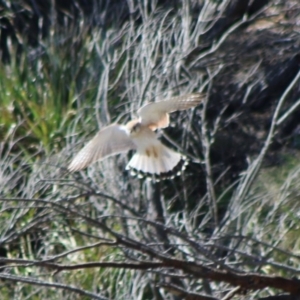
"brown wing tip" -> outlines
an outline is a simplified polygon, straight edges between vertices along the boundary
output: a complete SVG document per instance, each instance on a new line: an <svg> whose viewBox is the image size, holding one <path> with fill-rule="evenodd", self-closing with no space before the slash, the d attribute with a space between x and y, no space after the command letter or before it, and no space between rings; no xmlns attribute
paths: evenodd
<svg viewBox="0 0 300 300"><path fill-rule="evenodd" d="M70 164L69 164L67 168L69 172L74 172L79 171L85 168L86 167L88 166L85 164L80 163L76 162L76 159L73 159Z"/></svg>
<svg viewBox="0 0 300 300"><path fill-rule="evenodd" d="M194 102L199 104L205 99L206 95L202 93L192 93L188 95L187 94L187 99L188 97L189 101Z"/></svg>
<svg viewBox="0 0 300 300"><path fill-rule="evenodd" d="M80 168L79 168L76 166L72 166L72 164L70 164L67 168L68 171L72 173L78 171L82 169Z"/></svg>
<svg viewBox="0 0 300 300"><path fill-rule="evenodd" d="M163 172L158 174L154 173L155 174L143 172L134 168L130 167L127 168L132 176L136 176L137 178L142 179L144 178L148 180L152 180L154 182L159 182L162 180L173 179L177 176L180 176L185 169L188 164L188 159L184 156L182 156L181 159L175 167L171 170L167 172Z"/></svg>

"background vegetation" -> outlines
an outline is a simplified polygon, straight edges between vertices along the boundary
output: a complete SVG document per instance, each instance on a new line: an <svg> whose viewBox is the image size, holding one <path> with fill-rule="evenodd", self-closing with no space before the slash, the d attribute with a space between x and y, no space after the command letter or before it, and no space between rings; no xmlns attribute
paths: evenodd
<svg viewBox="0 0 300 300"><path fill-rule="evenodd" d="M1 298L9 299L299 299L300 290L299 273L299 198L300 68L299 43L300 5L297 0L152 1L142 0L114 1L81 0L57 1L6 1L1 1L0 73L0 258ZM78 149L100 128L112 122L126 123L142 104L159 99L200 91L207 95L203 105L191 111L172 114L172 126L158 133L164 143L186 155L191 162L181 177L156 184L132 177L123 169L131 155L120 155L96 164L81 172L69 175L65 168Z"/></svg>

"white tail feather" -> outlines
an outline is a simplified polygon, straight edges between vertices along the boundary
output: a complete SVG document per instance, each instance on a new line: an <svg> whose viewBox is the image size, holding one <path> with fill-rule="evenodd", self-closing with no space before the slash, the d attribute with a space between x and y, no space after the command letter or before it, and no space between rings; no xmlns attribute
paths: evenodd
<svg viewBox="0 0 300 300"><path fill-rule="evenodd" d="M150 147L150 148L146 149L141 150L143 151L138 151L132 158L128 164L126 168L129 169L129 168L145 174L149 176L150 175L158 176L162 174L170 172L179 164L182 159L181 155L170 149L161 144Z"/></svg>

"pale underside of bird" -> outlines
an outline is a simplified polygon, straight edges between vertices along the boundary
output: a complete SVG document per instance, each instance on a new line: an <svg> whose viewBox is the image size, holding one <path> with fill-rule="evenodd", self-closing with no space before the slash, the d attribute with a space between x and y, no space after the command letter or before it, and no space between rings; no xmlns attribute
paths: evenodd
<svg viewBox="0 0 300 300"><path fill-rule="evenodd" d="M125 169L130 169L132 175L138 175L138 177L147 177L157 181L179 175L187 163L184 156L163 145L156 137L154 131L159 128L164 128L169 126L169 113L176 111L184 110L195 107L203 101L204 95L199 93L195 93L182 96L174 97L167 100L146 104L137 111L139 118L132 120L125 125L116 124L112 124L100 130L94 138L86 144L84 148L79 151L68 167L69 172L78 171L97 161L99 161L110 156L131 150L137 150L127 165Z"/></svg>

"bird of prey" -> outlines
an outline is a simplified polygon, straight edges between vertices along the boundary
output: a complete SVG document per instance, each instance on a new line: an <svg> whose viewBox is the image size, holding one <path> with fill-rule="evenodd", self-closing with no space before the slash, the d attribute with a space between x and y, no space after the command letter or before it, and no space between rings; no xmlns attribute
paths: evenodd
<svg viewBox="0 0 300 300"><path fill-rule="evenodd" d="M167 100L146 104L137 111L139 118L129 121L126 125L112 124L100 130L92 140L87 143L75 157L69 165L68 170L72 172L80 170L95 162L103 159L112 155L131 150L137 150L127 165L126 169L131 169L133 175L144 176L156 180L168 178L179 175L181 170L185 167L186 163L184 156L163 145L156 137L154 131L159 128L164 128L169 126L169 113L176 111L185 110L199 105L204 100L204 95L199 93L190 94L171 98Z"/></svg>

